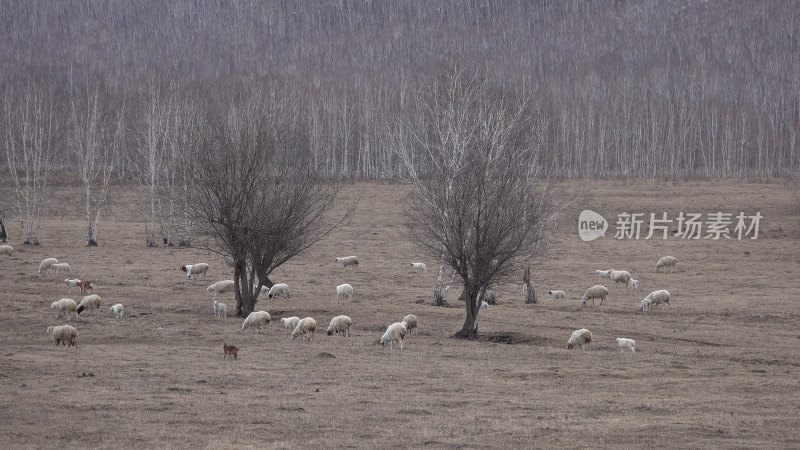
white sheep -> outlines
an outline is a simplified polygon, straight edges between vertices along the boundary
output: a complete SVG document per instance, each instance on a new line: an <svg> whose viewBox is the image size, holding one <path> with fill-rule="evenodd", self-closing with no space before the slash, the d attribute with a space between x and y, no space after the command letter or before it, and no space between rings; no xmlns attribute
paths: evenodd
<svg viewBox="0 0 800 450"><path fill-rule="evenodd" d="M677 259L672 256L664 256L657 261L656 268L656 272L659 272L659 269L664 268L664 273L666 273L666 269L667 267L671 268L670 273L674 272L676 269Z"/></svg>
<svg viewBox="0 0 800 450"><path fill-rule="evenodd" d="M12 246L10 245L0 245L0 255L8 255L9 257L13 257L14 250Z"/></svg>
<svg viewBox="0 0 800 450"><path fill-rule="evenodd" d="M393 349L394 342L398 342L401 350L403 350L403 340L407 333L407 328L405 323L401 322L397 322L392 324L391 324L381 338L380 343L381 347L385 347L385 343L390 343L390 349Z"/></svg>
<svg viewBox="0 0 800 450"><path fill-rule="evenodd" d="M480 309L482 309L484 310L489 308L489 303L488 303L485 301L481 301Z"/></svg>
<svg viewBox="0 0 800 450"><path fill-rule="evenodd" d="M607 279L611 279L610 275L613 269L609 269L607 270L596 270L596 273L600 279L606 278Z"/></svg>
<svg viewBox="0 0 800 450"><path fill-rule="evenodd" d="M55 264L51 264L50 268L52 268L55 273L65 273L63 272L71 273L71 269L69 264L67 263L53 263Z"/></svg>
<svg viewBox="0 0 800 450"><path fill-rule="evenodd" d="M340 315L331 319L329 326L327 329L327 335L329 336L333 334L339 335L340 333L344 333L345 337L349 337L349 331L353 324L352 319L345 315Z"/></svg>
<svg viewBox="0 0 800 450"><path fill-rule="evenodd" d="M565 291L557 290L549 290L548 293L552 297L554 301L558 299L564 300L564 302L566 302L565 293Z"/></svg>
<svg viewBox="0 0 800 450"><path fill-rule="evenodd" d="M57 320L62 312L66 314L69 321L74 312L77 319L77 304L73 299L64 298L52 303L50 307L51 309L56 310L57 313L56 318Z"/></svg>
<svg viewBox="0 0 800 450"><path fill-rule="evenodd" d="M307 317L300 320L291 334L290 339L294 339L299 336L303 336L303 340L313 340L316 327L316 320L310 317Z"/></svg>
<svg viewBox="0 0 800 450"><path fill-rule="evenodd" d="M664 303L671 307L670 302L670 294L667 290L658 290L654 291L649 294L644 298L650 300L652 306L658 305Z"/></svg>
<svg viewBox="0 0 800 450"><path fill-rule="evenodd" d="M616 338L616 341L619 348L621 352L625 352L625 349L629 349L632 351L630 352L635 352L635 342L633 339L623 338Z"/></svg>
<svg viewBox="0 0 800 450"><path fill-rule="evenodd" d="M645 312L649 311L651 304L651 303L650 299L646 298L640 302L640 306L639 311Z"/></svg>
<svg viewBox="0 0 800 450"><path fill-rule="evenodd" d="M338 262L342 264L345 269L349 266L351 266L355 269L359 264L358 258L355 256L348 256L346 257L338 257L333 260L336 262Z"/></svg>
<svg viewBox="0 0 800 450"><path fill-rule="evenodd" d="M229 292L234 289L234 280L221 280L207 287L207 292L214 292L214 297L213 295L212 300L216 298L217 294Z"/></svg>
<svg viewBox="0 0 800 450"><path fill-rule="evenodd" d="M427 267L425 263L418 262L414 263L412 261L411 266L416 272L425 272L427 271Z"/></svg>
<svg viewBox="0 0 800 450"><path fill-rule="evenodd" d="M39 267L39 273L43 275L44 274L45 274L50 267L54 264L58 263L58 260L55 258L47 258L43 260L42 260Z"/></svg>
<svg viewBox="0 0 800 450"><path fill-rule="evenodd" d="M612 281L614 281L615 285L619 283L623 283L627 289L630 285L631 275L628 271L620 270L613 270L613 269L609 272L609 276Z"/></svg>
<svg viewBox="0 0 800 450"><path fill-rule="evenodd" d="M78 286L81 281L80 279L65 279L64 281L66 285L67 285L69 289L69 293L71 293L71 289Z"/></svg>
<svg viewBox="0 0 800 450"><path fill-rule="evenodd" d="M180 267L181 271L186 272L187 279L194 277L197 278L202 274L204 279L206 276L206 274L210 266L206 263L199 263L191 265L183 265Z"/></svg>
<svg viewBox="0 0 800 450"><path fill-rule="evenodd" d="M418 328L418 319L416 315L412 314L409 314L404 317L402 322L406 323L407 333L410 334L412 330Z"/></svg>
<svg viewBox="0 0 800 450"><path fill-rule="evenodd" d="M120 303L110 306L110 310L114 312L116 319L120 319L123 317L124 313L124 306Z"/></svg>
<svg viewBox="0 0 800 450"><path fill-rule="evenodd" d="M269 289L267 286L262 285L260 291L259 290L259 295L264 295L264 296L268 295ZM253 291L254 291L258 288L258 284L253 284Z"/></svg>
<svg viewBox="0 0 800 450"><path fill-rule="evenodd" d="M640 285L639 280L635 279L630 279L632 290L638 292L639 290Z"/></svg>
<svg viewBox="0 0 800 450"><path fill-rule="evenodd" d="M337 302L341 296L347 298L348 300L352 300L353 291L353 287L349 284L345 283L337 286L336 288L337 296Z"/></svg>
<svg viewBox="0 0 800 450"><path fill-rule="evenodd" d="M287 299L291 298L290 297L288 284L280 283L279 284L275 284L269 289L268 294L268 298L272 299L282 295Z"/></svg>
<svg viewBox="0 0 800 450"><path fill-rule="evenodd" d="M265 327L269 325L271 321L271 318L268 312L264 311L255 311L250 313L241 326L243 331L247 327L254 328L256 333L260 333L263 329Z"/></svg>
<svg viewBox="0 0 800 450"><path fill-rule="evenodd" d="M100 296L96 294L92 294L84 297L78 306L76 311L78 315L85 309L94 309L96 317L102 304L102 300Z"/></svg>
<svg viewBox="0 0 800 450"><path fill-rule="evenodd" d="M213 302L213 306L215 314L215 317L227 317L227 308L226 304L214 300Z"/></svg>
<svg viewBox="0 0 800 450"><path fill-rule="evenodd" d="M76 340L78 334L76 329L69 325L63 325L59 326L49 326L47 329L47 333L52 335L54 342L55 347L60 343L68 348L73 346L77 347Z"/></svg>
<svg viewBox="0 0 800 450"><path fill-rule="evenodd" d="M592 333L588 329L582 328L574 331L568 341L567 349L572 349L576 347L580 347L583 351L585 345L591 351Z"/></svg>
<svg viewBox="0 0 800 450"><path fill-rule="evenodd" d="M282 318L280 322L284 327L287 332L290 333L294 330L300 320L300 318L296 316L286 318Z"/></svg>
<svg viewBox="0 0 800 450"><path fill-rule="evenodd" d="M582 304L585 306L587 303L588 299L591 299L593 303L593 307L596 298L601 298L600 306L605 301L609 293L608 289L602 285L596 285L587 289L585 293L582 298Z"/></svg>
<svg viewBox="0 0 800 450"><path fill-rule="evenodd" d="M492 289L488 289L485 293L483 300L487 302L490 306L496 304L496 296L493 290Z"/></svg>

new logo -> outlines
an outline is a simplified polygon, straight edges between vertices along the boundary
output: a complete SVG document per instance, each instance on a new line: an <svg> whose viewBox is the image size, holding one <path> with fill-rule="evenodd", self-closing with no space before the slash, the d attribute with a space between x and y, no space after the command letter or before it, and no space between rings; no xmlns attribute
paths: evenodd
<svg viewBox="0 0 800 450"><path fill-rule="evenodd" d="M591 241L605 235L605 233L608 228L608 223L603 216L591 210L583 210L579 216L579 235L583 241Z"/></svg>

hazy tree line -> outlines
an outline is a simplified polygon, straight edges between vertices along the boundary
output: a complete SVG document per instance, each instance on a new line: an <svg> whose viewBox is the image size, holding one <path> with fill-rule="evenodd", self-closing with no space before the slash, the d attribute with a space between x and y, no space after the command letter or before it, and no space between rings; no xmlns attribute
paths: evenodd
<svg viewBox="0 0 800 450"><path fill-rule="evenodd" d="M181 126L212 93L237 83L256 89L264 84L285 86L304 113L309 132L310 162L326 176L370 179L408 177L408 166L392 149L386 130L388 118L413 110L424 80L458 68L482 68L500 88L530 93L543 121L543 149L534 162L563 177L772 177L800 172L798 135L800 131L800 3L781 1L750 2L642 1L359 1L257 2L43 1L0 1L0 59L5 63L0 80L12 104L24 95L33 80L53 101L49 170L76 170L81 163L67 137L76 138L76 116L69 106L94 89L107 99L106 112L122 120L121 133L102 137L121 141L113 176L140 180L147 195L148 234L153 242L181 243L191 239L192 223L183 216L187 173L181 171L176 152L192 142ZM426 176L427 167L414 159L416 175ZM5 126L18 126L16 118L6 116ZM20 159L10 165L20 170Z"/></svg>

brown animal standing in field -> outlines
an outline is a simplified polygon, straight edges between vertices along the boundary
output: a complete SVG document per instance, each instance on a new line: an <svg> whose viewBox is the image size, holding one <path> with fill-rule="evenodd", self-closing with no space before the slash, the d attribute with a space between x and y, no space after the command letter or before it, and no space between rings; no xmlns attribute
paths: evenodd
<svg viewBox="0 0 800 450"><path fill-rule="evenodd" d="M88 280L81 280L77 285L82 293L86 292L89 290L93 290L92 281Z"/></svg>
<svg viewBox="0 0 800 450"><path fill-rule="evenodd" d="M238 359L238 347L231 345L230 346L225 343L223 343L223 349L224 353L223 358L224 360L227 355L230 355L232 359Z"/></svg>

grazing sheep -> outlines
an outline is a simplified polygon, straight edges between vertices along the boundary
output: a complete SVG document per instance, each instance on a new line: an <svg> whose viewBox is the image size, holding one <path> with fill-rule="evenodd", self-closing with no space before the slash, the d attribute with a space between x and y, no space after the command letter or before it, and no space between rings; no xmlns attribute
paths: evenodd
<svg viewBox="0 0 800 450"><path fill-rule="evenodd" d="M660 268L664 268L664 273L666 273L666 269L667 267L671 268L670 273L674 272L676 269L677 259L672 256L664 256L657 261L656 268L656 272L659 272Z"/></svg>
<svg viewBox="0 0 800 450"><path fill-rule="evenodd" d="M380 342L381 348L385 347L385 343L390 343L390 349L393 349L394 342L398 342L401 350L403 350L403 340L407 333L407 328L405 324L400 322L395 323L391 324L381 338Z"/></svg>
<svg viewBox="0 0 800 450"><path fill-rule="evenodd" d="M627 288L630 286L631 274L627 271L622 270L620 271L612 269L609 273L610 279L614 281L615 285L619 283L624 283L625 287Z"/></svg>
<svg viewBox="0 0 800 450"><path fill-rule="evenodd" d="M413 314L409 314L404 317L402 322L406 323L406 325L407 333L410 334L412 330L418 328L418 321L417 317Z"/></svg>
<svg viewBox="0 0 800 450"><path fill-rule="evenodd" d="M481 301L480 309L487 309L489 308L489 304L485 301Z"/></svg>
<svg viewBox="0 0 800 450"><path fill-rule="evenodd" d="M60 343L68 348L73 346L77 347L76 340L78 334L76 329L69 325L63 325L59 326L49 326L47 329L47 333L52 335L54 340L54 345L56 346Z"/></svg>
<svg viewBox="0 0 800 450"><path fill-rule="evenodd" d="M224 353L223 358L224 360L226 356L230 356L233 359L238 359L238 350L239 350L236 346L232 345L230 345L230 346L225 343L223 343L223 351Z"/></svg>
<svg viewBox="0 0 800 450"><path fill-rule="evenodd" d="M316 322L312 317L307 317L300 320L295 328L291 334L290 338L293 340L298 336L303 336L303 340L313 340L316 327Z"/></svg>
<svg viewBox="0 0 800 450"><path fill-rule="evenodd" d="M124 312L124 308L122 304L118 303L110 307L110 309L114 312L115 316L117 319L121 319L123 316Z"/></svg>
<svg viewBox="0 0 800 450"><path fill-rule="evenodd" d="M564 300L564 302L566 302L565 295L565 291L557 290L549 290L548 293L552 297L554 301L558 299Z"/></svg>
<svg viewBox="0 0 800 450"><path fill-rule="evenodd" d="M10 245L0 245L0 255L8 255L9 257L13 257L14 250L12 246Z"/></svg>
<svg viewBox="0 0 800 450"><path fill-rule="evenodd" d="M55 273L65 273L63 272L71 273L71 269L69 264L67 263L55 263L50 265L50 269L51 267Z"/></svg>
<svg viewBox="0 0 800 450"><path fill-rule="evenodd" d="M290 298L288 285L283 283L273 285L268 292L268 298L273 299L271 298L276 298L282 294L286 299Z"/></svg>
<svg viewBox="0 0 800 450"><path fill-rule="evenodd" d="M606 278L610 280L611 276L610 275L613 269L609 269L607 270L596 270L596 273L600 279Z"/></svg>
<svg viewBox="0 0 800 450"><path fill-rule="evenodd" d="M39 271L40 275L44 275L50 267L54 264L58 263L58 260L55 258L47 258L43 260L42 260L39 267Z"/></svg>
<svg viewBox="0 0 800 450"><path fill-rule="evenodd" d="M604 286L600 285L595 285L595 286L588 288L582 298L582 304L585 306L590 298L591 299L594 307L594 302L596 298L600 298L601 300L600 306L605 301L609 293L608 289Z"/></svg>
<svg viewBox="0 0 800 450"><path fill-rule="evenodd" d="M215 314L215 317L227 317L227 308L226 304L214 300L213 302L213 306Z"/></svg>
<svg viewBox="0 0 800 450"><path fill-rule="evenodd" d="M631 279L631 286L633 291L639 291L640 283L639 285L639 280L635 279Z"/></svg>
<svg viewBox="0 0 800 450"><path fill-rule="evenodd" d="M639 311L646 312L650 309L651 303L650 299L645 298L640 302L640 306Z"/></svg>
<svg viewBox="0 0 800 450"><path fill-rule="evenodd" d="M348 256L346 257L338 257L333 260L336 262L338 262L342 264L345 269L349 266L351 266L355 269L359 264L358 258L355 256Z"/></svg>
<svg viewBox="0 0 800 450"><path fill-rule="evenodd" d="M626 348L631 350L631 352L635 352L635 342L633 339L623 338L616 338L616 340L617 344L620 349L621 352L625 352Z"/></svg>
<svg viewBox="0 0 800 450"><path fill-rule="evenodd" d="M349 337L349 329L352 327L353 323L351 318L345 315L340 315L331 319L329 326L327 329L327 335L329 336L333 334L339 335L340 333L344 333L345 337Z"/></svg>
<svg viewBox="0 0 800 450"><path fill-rule="evenodd" d="M206 263L199 263L191 265L183 265L180 267L181 271L186 272L187 279L194 277L197 278L202 274L204 279L206 278L206 274L210 266Z"/></svg>
<svg viewBox="0 0 800 450"><path fill-rule="evenodd" d="M71 289L78 286L81 281L80 279L65 279L64 281L66 285L67 285L69 289L69 293L71 293Z"/></svg>
<svg viewBox="0 0 800 450"><path fill-rule="evenodd" d="M427 267L425 263L422 263L418 262L416 263L411 263L411 267L417 272L425 272L427 271Z"/></svg>
<svg viewBox="0 0 800 450"><path fill-rule="evenodd" d="M341 295L349 300L352 300L353 291L353 287L349 284L341 284L336 287L337 295L337 302Z"/></svg>
<svg viewBox="0 0 800 450"><path fill-rule="evenodd" d="M496 296L492 289L488 289L485 294L483 300L490 305L494 305L497 303Z"/></svg>
<svg viewBox="0 0 800 450"><path fill-rule="evenodd" d="M78 316L84 309L94 309L96 317L102 304L102 300L100 296L96 294L90 294L92 295L85 296L80 303L77 308L77 312Z"/></svg>
<svg viewBox="0 0 800 450"><path fill-rule="evenodd" d="M212 300L214 300L218 294L229 292L234 289L234 280L221 280L207 287L207 292L214 292L214 297L213 295Z"/></svg>
<svg viewBox="0 0 800 450"><path fill-rule="evenodd" d="M658 305L664 303L671 307L670 302L670 294L667 290L658 290L654 291L649 294L644 298L650 300L652 306Z"/></svg>
<svg viewBox="0 0 800 450"><path fill-rule="evenodd" d="M77 319L77 304L73 299L64 298L52 303L50 307L51 309L56 310L57 313L56 318L57 320L62 312L66 314L69 321L74 312Z"/></svg>
<svg viewBox="0 0 800 450"><path fill-rule="evenodd" d="M291 316L293 317L283 318L281 319L281 323L285 328L287 332L291 333L295 328L300 320L300 318L296 316Z"/></svg>
<svg viewBox="0 0 800 450"><path fill-rule="evenodd" d="M262 285L260 291L259 290L259 295L268 295L269 289L267 286ZM258 288L258 284L254 284L253 287L253 291L254 291Z"/></svg>
<svg viewBox="0 0 800 450"><path fill-rule="evenodd" d="M81 280L78 284L79 289L81 293L84 293L90 290L94 291L93 290L93 282L89 280Z"/></svg>
<svg viewBox="0 0 800 450"><path fill-rule="evenodd" d="M243 331L246 327L250 327L256 329L256 333L260 333L263 329L265 327L269 325L271 321L271 318L268 312L264 311L255 311L250 313L241 326Z"/></svg>
<svg viewBox="0 0 800 450"><path fill-rule="evenodd" d="M576 347L580 347L583 351L585 345L591 350L590 345L592 341L592 336L591 332L587 329L583 328L573 332L569 340L568 339L567 349L572 349Z"/></svg>

